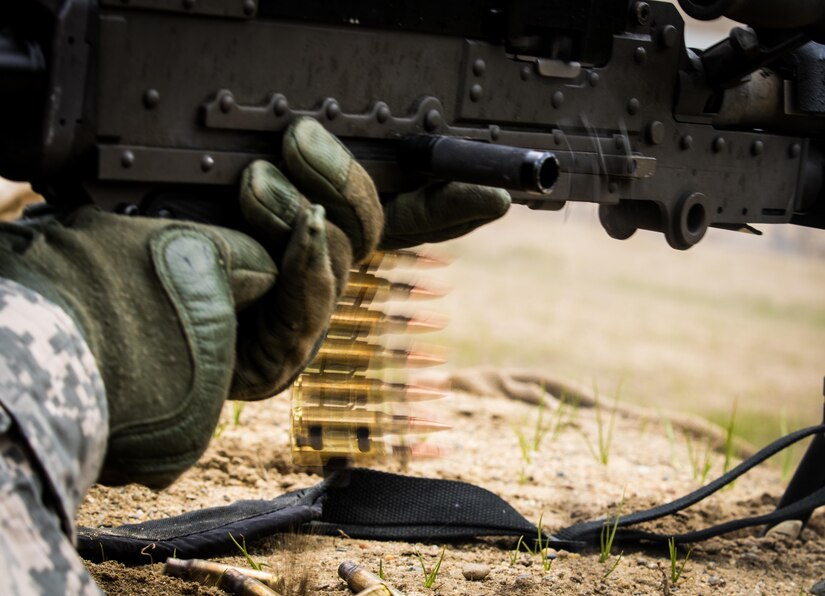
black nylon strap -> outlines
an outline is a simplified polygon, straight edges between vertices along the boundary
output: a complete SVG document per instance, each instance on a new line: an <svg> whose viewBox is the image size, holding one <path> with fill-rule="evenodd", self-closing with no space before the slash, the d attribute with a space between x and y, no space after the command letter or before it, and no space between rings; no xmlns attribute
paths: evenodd
<svg viewBox="0 0 825 596"><path fill-rule="evenodd" d="M464 539L480 536L537 536L537 528L505 501L488 490L463 482L403 476L364 469L354 469L346 486L329 488L320 520L311 524L312 530L327 534L338 534L339 530L354 538L414 541L438 541Z"/></svg>
<svg viewBox="0 0 825 596"><path fill-rule="evenodd" d="M617 530L615 541L628 542L649 542L664 543L673 537L675 544L682 544L696 542L705 540L738 530L767 524L772 525L790 519L798 519L799 514L809 513L818 507L825 505L825 486L823 488L788 506L763 515L735 520L701 530L673 535L657 533L628 529ZM593 539L598 541L598 536Z"/></svg>
<svg viewBox="0 0 825 596"><path fill-rule="evenodd" d="M669 516L690 506L706 498L738 478L754 467L786 448L810 436L825 433L825 423L796 431L773 442L742 462L731 470L708 484L686 495L668 503L643 511L620 516L617 525L616 540L665 542L672 536L636 530L626 530L627 527ZM777 510L770 514L737 520L699 531L686 533L674 538L679 542L690 542L706 539L739 529L764 524L772 524L789 519L793 519L803 511L812 510L825 504L825 490L820 490L799 501ZM603 527L608 522L612 527L616 519L607 520L603 519L573 525L560 531L555 535L560 539L597 545Z"/></svg>
<svg viewBox="0 0 825 596"><path fill-rule="evenodd" d="M303 525L318 533L336 535L342 532L354 538L412 541L443 541L469 539L481 536L523 536L527 541L535 538L539 530L506 502L488 490L462 482L402 476L365 469L353 469L343 476L332 477L313 487L283 495L273 500L243 501L224 507L211 508L174 517L104 530L80 528L78 549L82 557L94 559L106 558L136 564L163 560L177 551L179 557L206 557L237 551L229 536L244 537L249 541ZM691 493L664 505L619 517L616 541L664 542L672 536L629 528L634 525L671 515L702 500L785 448L809 436L825 434L825 424L793 432L767 446L719 478ZM677 543L695 542L747 527L776 523L788 519L803 519L815 509L825 505L825 485L767 514L728 522L704 529L674 536ZM597 545L606 519L572 525L546 538L548 546L572 550Z"/></svg>
<svg viewBox="0 0 825 596"><path fill-rule="evenodd" d="M312 487L284 494L272 500L242 500L227 506L202 509L167 518L103 529L79 528L77 550L81 557L97 562L112 560L139 565L162 561L171 556L183 558L203 558L238 551L230 536L239 541L243 538L250 541L298 528L320 516L323 499L329 483L325 481Z"/></svg>
<svg viewBox="0 0 825 596"><path fill-rule="evenodd" d="M97 561L104 559L116 560L131 564L149 564L173 555L188 558L214 556L238 551L229 534L237 540L242 536L249 541L304 526L317 533L336 535L343 532L352 537L388 540L442 541L487 536L536 536L538 530L501 498L482 488L462 482L402 476L364 469L348 470L346 486L341 486L341 477L332 477L313 487L283 495L273 500L240 501L231 505L201 510L163 519L109 529L79 528L78 552L85 558Z"/></svg>

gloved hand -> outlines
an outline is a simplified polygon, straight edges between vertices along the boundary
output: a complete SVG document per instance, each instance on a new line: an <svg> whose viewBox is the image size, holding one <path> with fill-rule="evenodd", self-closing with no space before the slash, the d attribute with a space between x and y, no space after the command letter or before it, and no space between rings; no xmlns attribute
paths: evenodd
<svg viewBox="0 0 825 596"><path fill-rule="evenodd" d="M385 223L378 248L386 250L405 248L424 243L440 242L461 236L504 215L511 205L509 194L505 190L455 182L437 182L411 192L383 198ZM356 240L366 236L365 245L373 241L371 233L358 231L357 222L363 220L374 221L373 212L352 215L347 213L352 209L349 203L337 201L335 205L324 203L330 219L338 224L356 244L355 260L360 261L370 253ZM312 167L303 167L303 157L295 142L287 141L284 146L284 157L288 170L295 175L296 182L310 196L330 196L330 192L314 178L306 179L303 173L312 171ZM329 134L314 120L304 119L295 137L303 147L329 146ZM327 175L330 180L336 177L331 171L337 168L338 176L343 176L353 158L341 145L336 143L334 152L327 154L323 152L330 165ZM368 180L359 175L351 177L352 193L365 193L365 189L354 187L367 184ZM357 203L362 210L371 209L372 203ZM341 178L339 185L345 184Z"/></svg>
<svg viewBox="0 0 825 596"><path fill-rule="evenodd" d="M461 236L504 215L511 204L509 193L500 189L454 182L432 184L413 192L401 194L384 200L385 225L379 248L386 250L401 249L423 243L440 242Z"/></svg>
<svg viewBox="0 0 825 596"><path fill-rule="evenodd" d="M0 276L20 282L61 306L76 321L97 361L107 391L110 433L101 481L108 483L138 482L155 487L165 486L196 461L207 446L225 399L263 399L286 387L307 363L324 330L350 267L373 251L383 232L386 249L454 237L504 213L510 203L505 192L464 185L442 184L388 200L386 228L373 182L342 145L312 120L299 120L285 133L283 151L288 177L269 163L254 162L243 175L239 205L250 227L250 235L212 226L110 215L88 207L57 217L20 224L0 224Z"/></svg>
<svg viewBox="0 0 825 596"><path fill-rule="evenodd" d="M13 279L55 302L74 318L94 355L104 381L109 407L110 436L101 481L109 483L140 482L156 488L170 483L200 456L210 439L225 399L260 399L285 387L307 362L328 321L353 260L370 254L378 240L384 219L372 181L340 144L311 121L299 121L286 133L283 150L290 178L263 161L251 165L244 174L239 203L255 239L232 230L189 223L116 216L86 206L63 216L17 224L0 224L0 276Z"/></svg>

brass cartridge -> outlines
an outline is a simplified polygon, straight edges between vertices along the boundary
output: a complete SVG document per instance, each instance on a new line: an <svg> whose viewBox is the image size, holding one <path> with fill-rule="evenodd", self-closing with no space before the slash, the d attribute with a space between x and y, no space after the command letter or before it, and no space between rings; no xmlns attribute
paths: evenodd
<svg viewBox="0 0 825 596"><path fill-rule="evenodd" d="M351 590L357 594L375 586L383 586L387 588L388 592L391 596L403 596L403 594L378 576L372 573L364 567L351 561L344 561L339 565L338 572L340 578L345 581Z"/></svg>
<svg viewBox="0 0 825 596"><path fill-rule="evenodd" d="M379 379L360 376L305 374L300 376L293 386L294 400L299 401L305 406L311 406L335 408L351 408L370 405L376 405L388 402L413 402L437 399L445 396L445 391L418 385L385 382Z"/></svg>
<svg viewBox="0 0 825 596"><path fill-rule="evenodd" d="M353 305L339 305L331 318L328 333L328 337L337 337L354 338L372 335L406 333L423 333L441 330L445 325L444 320L432 315L424 317L418 316L390 315L361 306Z"/></svg>
<svg viewBox="0 0 825 596"><path fill-rule="evenodd" d="M408 250L398 250L390 252L375 252L365 261L358 267L362 271L373 271L381 269L388 270L398 268L432 268L445 266L449 263L441 259L431 256Z"/></svg>
<svg viewBox="0 0 825 596"><path fill-rule="evenodd" d="M416 284L392 282L385 278L377 276L371 273L355 272L349 274L348 282L344 290L341 300L348 303L379 302L385 302L389 300L426 300L441 297L444 293L435 289L429 289Z"/></svg>
<svg viewBox="0 0 825 596"><path fill-rule="evenodd" d="M446 429L449 425L388 410L388 406L444 397L446 392L430 387L388 381L378 377L383 370L428 367L446 362L440 355L419 349L400 348L394 339L391 344L375 341L376 337L391 334L410 334L441 330L445 324L444 318L431 315L405 315L383 312L372 307L376 303L392 300L418 300L443 296L445 292L415 283L409 278L376 276L377 271L408 267L436 267L447 263L410 251L375 253L350 274L349 281L331 319L326 336L315 357L293 384L291 419L293 460L297 465L331 470L352 464L374 464L394 457L404 461L418 457L437 457L442 452L439 448L419 443L410 445L404 444L404 435L411 433L427 433ZM386 436L397 436L396 443L385 441ZM396 381L398 373L394 371L391 378Z"/></svg>
<svg viewBox="0 0 825 596"><path fill-rule="evenodd" d="M308 428L319 426L326 429L350 429L359 436L379 437L388 434L427 433L450 429L449 425L439 422L419 417L389 414L381 411L360 409L348 410L333 409L324 407L314 407L298 406L293 409L293 420L298 422L301 426Z"/></svg>
<svg viewBox="0 0 825 596"><path fill-rule="evenodd" d="M360 341L350 341L332 338L328 338L324 342L315 358L305 369L307 373L315 373L352 374L373 369L408 368L421 368L443 364L445 360L439 356L418 351L386 348L379 344Z"/></svg>
<svg viewBox="0 0 825 596"><path fill-rule="evenodd" d="M372 465L385 462L392 458L404 460L417 459L428 459L440 457L443 453L442 448L426 443L417 443L401 445L370 437L368 433L357 434L348 429L324 428L320 426L306 427L293 425L292 440L293 463L299 466L319 469L324 467L329 461L344 460L356 465Z"/></svg>
<svg viewBox="0 0 825 596"><path fill-rule="evenodd" d="M240 573L249 578L256 580L270 589L266 594L271 594L284 588L283 578L274 574L249 568L239 568L229 565L201 559L194 559L184 560L170 557L165 561L164 574L167 575L213 585L217 585L230 570Z"/></svg>
<svg viewBox="0 0 825 596"><path fill-rule="evenodd" d="M369 587L361 591L356 593L355 596L393 596L393 593L389 587L381 584L377 584Z"/></svg>

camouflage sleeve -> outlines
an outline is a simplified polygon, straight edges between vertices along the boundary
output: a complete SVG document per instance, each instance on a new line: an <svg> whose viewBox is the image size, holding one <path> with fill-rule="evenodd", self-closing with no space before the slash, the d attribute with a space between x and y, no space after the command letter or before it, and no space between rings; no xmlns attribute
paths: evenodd
<svg viewBox="0 0 825 596"><path fill-rule="evenodd" d="M103 385L93 358L74 322L59 308L35 293L12 281L0 279L0 566L6 570L0 577L0 594L99 593L73 548L74 529L73 518L80 501L97 476L104 454L108 429L108 417Z"/></svg>

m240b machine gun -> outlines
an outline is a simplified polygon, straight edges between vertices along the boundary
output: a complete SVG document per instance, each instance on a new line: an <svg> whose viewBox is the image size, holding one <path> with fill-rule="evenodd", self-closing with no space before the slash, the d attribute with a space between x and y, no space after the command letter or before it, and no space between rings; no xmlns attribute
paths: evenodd
<svg viewBox="0 0 825 596"><path fill-rule="evenodd" d="M675 6L664 2L616 0L373 0L284 2L276 0L34 0L2 3L0 17L0 175L29 181L53 203L81 198L124 213L180 217L229 223L241 169L257 157L278 162L279 135L293 118L310 115L342 139L373 176L382 194L412 189L428 179L457 179L509 188L517 201L538 209L557 209L567 201L598 202L601 223L612 237L627 238L639 228L661 231L671 246L683 250L699 242L709 226L747 231L753 223L793 223L824 228L823 136L825 132L825 45L825 3L815 0L679 0L686 13L705 20L725 15L742 23L727 39L702 51L686 48L683 21Z"/></svg>

